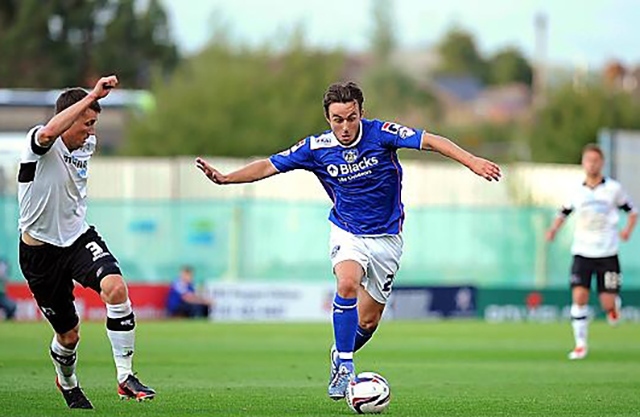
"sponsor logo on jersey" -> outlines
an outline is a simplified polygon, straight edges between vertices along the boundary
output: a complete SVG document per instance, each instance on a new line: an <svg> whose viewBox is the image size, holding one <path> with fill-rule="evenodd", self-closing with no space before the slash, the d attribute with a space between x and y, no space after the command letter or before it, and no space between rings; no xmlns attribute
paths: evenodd
<svg viewBox="0 0 640 417"><path fill-rule="evenodd" d="M416 134L416 133L413 129L394 123L389 122L385 122L382 126L381 130L398 136L403 139L410 137Z"/></svg>
<svg viewBox="0 0 640 417"><path fill-rule="evenodd" d="M316 137L311 137L310 146L311 150L336 146L336 141L334 141L331 133L327 133Z"/></svg>
<svg viewBox="0 0 640 417"><path fill-rule="evenodd" d="M88 160L81 160L73 156L67 155L63 155L63 158L65 162L66 163L73 166L79 170L85 169L86 170L88 164Z"/></svg>
<svg viewBox="0 0 640 417"><path fill-rule="evenodd" d="M338 177L338 175L347 176L346 178L340 178L340 181L349 180L368 175L371 173L371 169L380 163L377 157L363 157L359 162L348 164L338 164L340 165L331 164L327 166L327 171L331 177Z"/></svg>

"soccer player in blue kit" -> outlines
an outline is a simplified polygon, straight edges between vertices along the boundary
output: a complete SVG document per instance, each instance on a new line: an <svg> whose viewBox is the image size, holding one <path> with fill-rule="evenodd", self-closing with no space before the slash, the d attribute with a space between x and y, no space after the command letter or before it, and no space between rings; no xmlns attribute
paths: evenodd
<svg viewBox="0 0 640 417"><path fill-rule="evenodd" d="M329 250L337 285L333 306L333 325L335 342L331 349L331 373L327 394L334 400L343 398L348 384L355 374L353 354L371 338L377 327L390 294L395 276L398 270L403 246L402 230L404 211L401 199L402 170L396 152L400 148L435 151L464 165L477 175L489 181L500 180L501 170L495 163L472 155L442 136L388 122L363 119L363 92L354 82L331 84L323 96L324 116L332 129L321 134L304 138L290 148L271 157L255 161L227 175L222 174L201 158L196 158L196 166L215 184L233 184L254 182L277 174L297 169L303 169L314 173L323 186L333 203L329 218L331 227Z"/></svg>

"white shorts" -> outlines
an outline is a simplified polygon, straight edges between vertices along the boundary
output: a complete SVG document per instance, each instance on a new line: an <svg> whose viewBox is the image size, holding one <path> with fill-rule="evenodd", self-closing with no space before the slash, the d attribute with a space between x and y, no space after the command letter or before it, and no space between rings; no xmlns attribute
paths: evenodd
<svg viewBox="0 0 640 417"><path fill-rule="evenodd" d="M375 237L368 237L358 236L348 232L331 223L330 240L330 255L333 269L340 261L351 260L358 262L362 267L365 273L361 283L364 289L371 295L373 299L382 304L386 304L390 294L395 276L399 268L403 247L403 239L401 234Z"/></svg>

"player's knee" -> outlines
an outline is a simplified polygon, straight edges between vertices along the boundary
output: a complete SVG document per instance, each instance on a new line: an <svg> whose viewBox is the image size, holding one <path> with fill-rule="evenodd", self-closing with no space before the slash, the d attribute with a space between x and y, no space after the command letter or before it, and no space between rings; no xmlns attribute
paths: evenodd
<svg viewBox="0 0 640 417"><path fill-rule="evenodd" d="M355 277L347 276L343 276L338 279L337 287L337 291L340 296L344 298L353 298L357 296L357 292L359 284L359 280Z"/></svg>
<svg viewBox="0 0 640 417"><path fill-rule="evenodd" d="M127 287L121 275L110 275L101 280L101 294L104 302L108 304L118 304L126 302L128 295Z"/></svg>
<svg viewBox="0 0 640 417"><path fill-rule="evenodd" d="M380 320L380 316L376 317L366 317L362 319L360 319L359 324L361 328L369 333L374 333L377 328Z"/></svg>
<svg viewBox="0 0 640 417"><path fill-rule="evenodd" d="M74 329L63 334L58 334L58 339L60 344L65 347L69 349L75 349L75 348L79 342L80 338L78 329Z"/></svg>

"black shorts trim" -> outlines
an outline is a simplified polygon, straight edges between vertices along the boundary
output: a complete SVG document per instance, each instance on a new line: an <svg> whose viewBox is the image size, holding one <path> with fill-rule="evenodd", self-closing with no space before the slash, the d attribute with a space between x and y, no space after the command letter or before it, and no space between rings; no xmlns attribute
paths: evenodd
<svg viewBox="0 0 640 417"><path fill-rule="evenodd" d="M590 289L593 275L596 275L597 289L598 293L611 293L616 294L620 292L622 281L622 277L619 259L617 255L607 257L595 258L590 258L578 255L574 255L571 270L571 277L570 281L571 287L582 287Z"/></svg>

